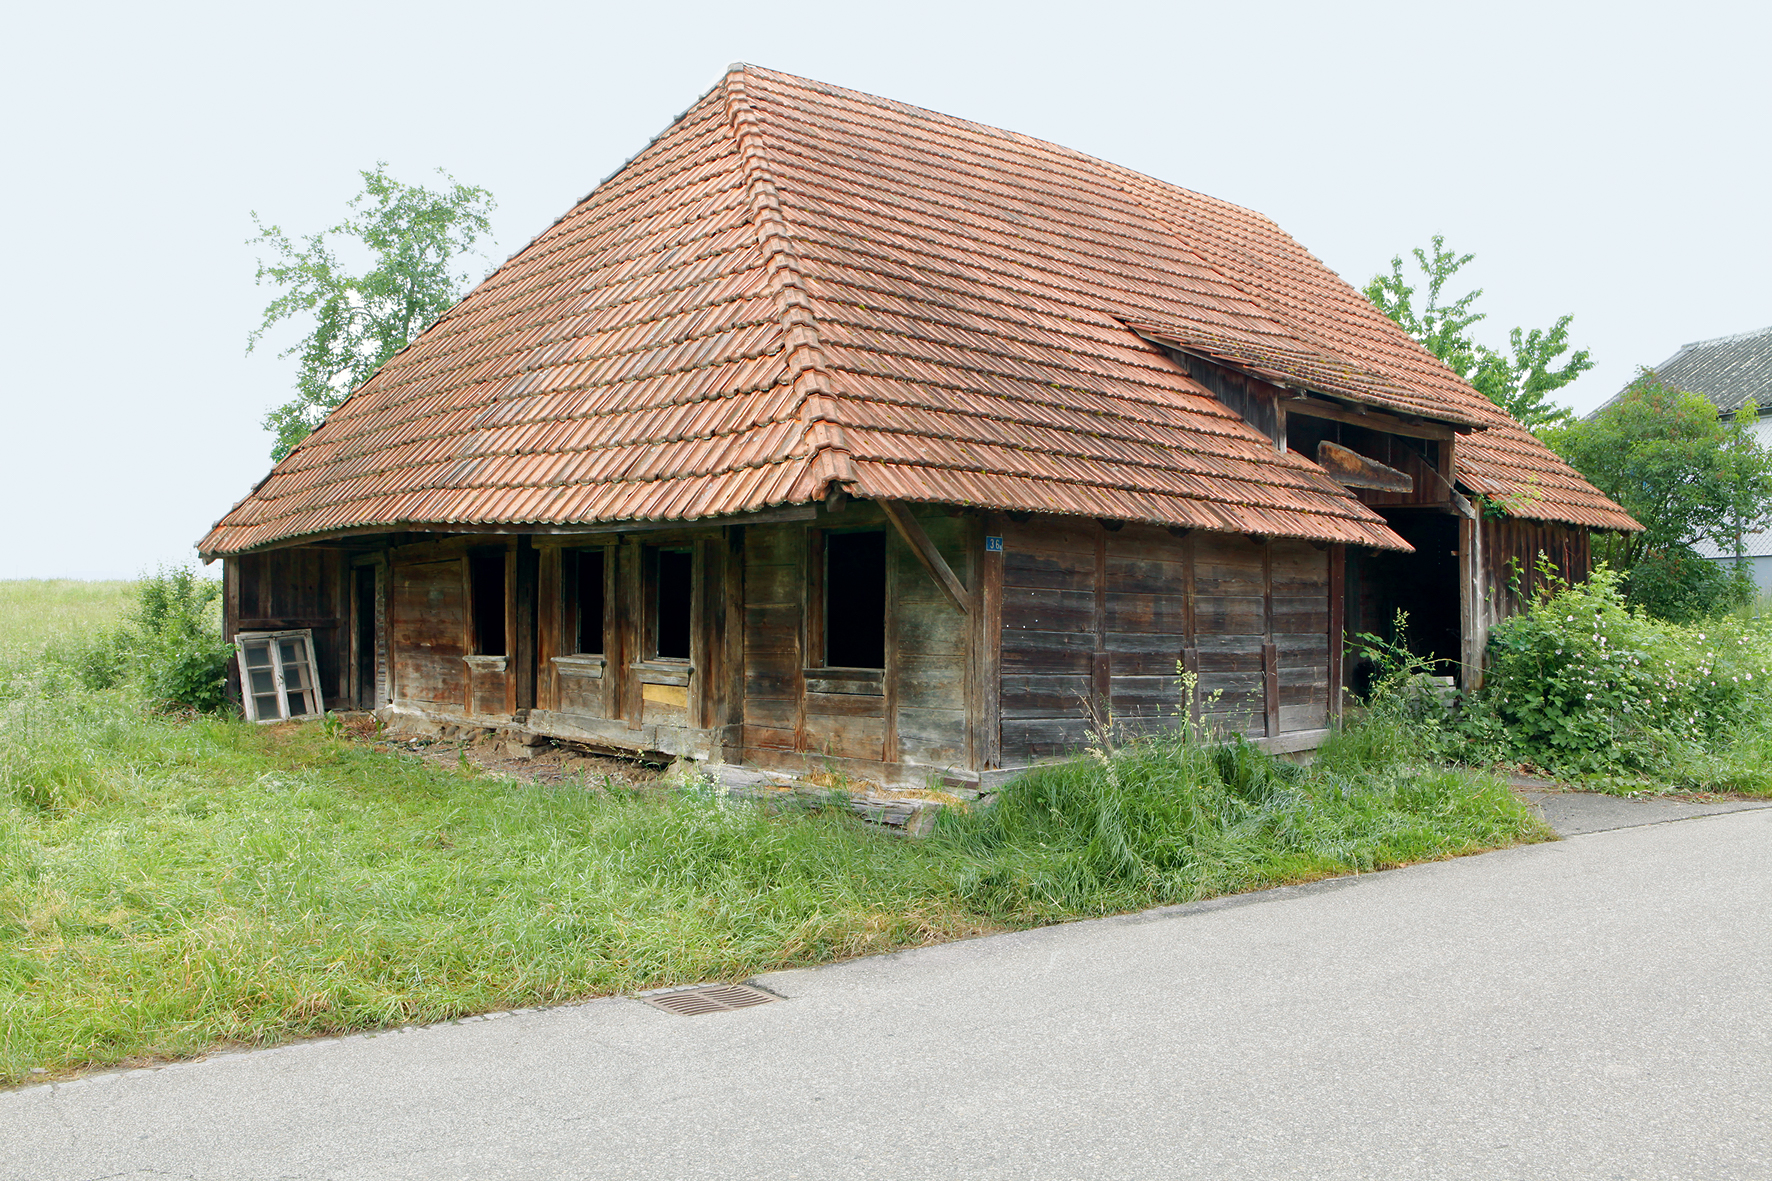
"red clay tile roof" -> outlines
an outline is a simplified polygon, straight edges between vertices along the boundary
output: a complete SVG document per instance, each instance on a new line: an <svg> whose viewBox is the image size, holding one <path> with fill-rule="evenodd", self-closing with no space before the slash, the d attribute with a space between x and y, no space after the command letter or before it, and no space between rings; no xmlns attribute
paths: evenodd
<svg viewBox="0 0 1772 1181"><path fill-rule="evenodd" d="M1065 513L1398 548L1403 542L1316 466L1258 435L1127 325L1136 323L1248 368L1345 398L1487 429L1459 440L1460 478L1479 492L1533 491L1521 515L1619 528L1633 523L1264 218L1041 141L754 67L737 67L668 130L384 366L212 530L199 546L209 556L355 529L694 519L819 499L834 480L856 495Z"/></svg>

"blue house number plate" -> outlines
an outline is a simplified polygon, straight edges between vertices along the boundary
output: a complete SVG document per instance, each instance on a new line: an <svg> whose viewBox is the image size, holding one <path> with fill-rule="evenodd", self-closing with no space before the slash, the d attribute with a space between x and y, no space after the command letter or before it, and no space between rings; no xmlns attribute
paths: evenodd
<svg viewBox="0 0 1772 1181"><path fill-rule="evenodd" d="M985 541L985 550L988 552L1003 552L1004 548L1002 536L986 536Z"/></svg>

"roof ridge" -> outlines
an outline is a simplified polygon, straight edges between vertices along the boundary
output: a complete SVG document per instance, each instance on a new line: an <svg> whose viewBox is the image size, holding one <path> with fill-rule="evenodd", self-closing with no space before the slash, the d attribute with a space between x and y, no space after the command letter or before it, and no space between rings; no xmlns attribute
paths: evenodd
<svg viewBox="0 0 1772 1181"><path fill-rule="evenodd" d="M1772 326L1687 343L1681 346L1680 353L1699 346L1735 342L1772 334Z"/></svg>
<svg viewBox="0 0 1772 1181"><path fill-rule="evenodd" d="M738 62L724 79L726 115L737 142L746 191L772 294L776 298L784 341L786 377L799 401L795 411L804 425L815 498L831 483L854 484L859 478L835 407L829 366L802 274L802 264L783 214L783 207L763 145L761 120L749 101L745 78L748 66Z"/></svg>

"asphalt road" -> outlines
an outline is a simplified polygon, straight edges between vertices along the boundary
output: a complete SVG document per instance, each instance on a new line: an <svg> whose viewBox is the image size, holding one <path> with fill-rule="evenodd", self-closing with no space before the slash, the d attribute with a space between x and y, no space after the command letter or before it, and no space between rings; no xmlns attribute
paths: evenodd
<svg viewBox="0 0 1772 1181"><path fill-rule="evenodd" d="M0 1094L0 1178L1260 1178L1772 1178L1772 812L1763 809L1594 833L1551 844L1141 915L1009 935L762 978L788 1000L734 1012L681 1018L624 998L399 1033L327 1041Z"/></svg>

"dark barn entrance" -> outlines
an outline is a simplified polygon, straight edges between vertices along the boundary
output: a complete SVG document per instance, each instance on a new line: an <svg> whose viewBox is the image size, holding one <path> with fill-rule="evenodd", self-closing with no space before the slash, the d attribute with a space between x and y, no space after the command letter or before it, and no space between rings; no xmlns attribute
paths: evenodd
<svg viewBox="0 0 1772 1181"><path fill-rule="evenodd" d="M1407 626L1402 639L1413 654L1435 661L1434 675L1461 675L1461 608L1459 592L1459 519L1432 508L1385 508L1379 510L1393 530L1415 547L1415 553L1350 551L1347 558L1346 607L1349 687L1362 696L1369 690L1374 668L1371 659L1359 654L1358 634L1365 633L1394 641L1397 612L1407 613Z"/></svg>

